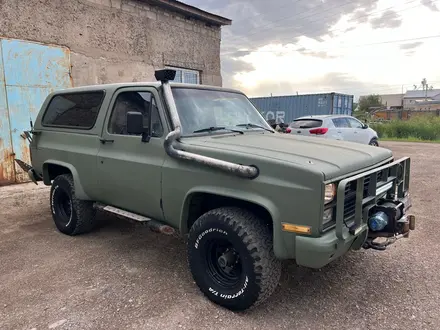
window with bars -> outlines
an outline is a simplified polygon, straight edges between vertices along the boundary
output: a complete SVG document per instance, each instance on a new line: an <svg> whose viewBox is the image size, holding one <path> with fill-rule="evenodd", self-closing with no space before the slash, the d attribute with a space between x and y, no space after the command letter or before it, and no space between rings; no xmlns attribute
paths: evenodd
<svg viewBox="0 0 440 330"><path fill-rule="evenodd" d="M175 79L171 81L174 82L185 83L192 84L200 84L200 78L199 71L187 69L171 67L167 67L170 69L176 70L176 74Z"/></svg>

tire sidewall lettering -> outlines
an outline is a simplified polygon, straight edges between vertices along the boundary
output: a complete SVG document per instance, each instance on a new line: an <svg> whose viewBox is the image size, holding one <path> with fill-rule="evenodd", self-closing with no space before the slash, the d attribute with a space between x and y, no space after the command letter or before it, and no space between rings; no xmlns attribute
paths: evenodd
<svg viewBox="0 0 440 330"><path fill-rule="evenodd" d="M54 216L55 214L56 216L55 205L54 207L55 203L54 201L55 197L55 195L56 191L60 188L59 187L57 184L56 187L55 185L52 191L51 200L51 210Z"/></svg>
<svg viewBox="0 0 440 330"><path fill-rule="evenodd" d="M205 236L210 233L214 232L226 235L226 236L228 235L226 231L222 229L218 228L210 228L205 230L200 234L199 234L195 241L194 246L197 250L200 244L200 243Z"/></svg>
<svg viewBox="0 0 440 330"><path fill-rule="evenodd" d="M246 290L247 286L248 288L249 281L248 276L245 276L245 279L243 284L240 290L235 293L231 294L227 294L223 293L217 291L211 287L209 287L209 292L216 296L226 300L230 300L235 299L243 295Z"/></svg>

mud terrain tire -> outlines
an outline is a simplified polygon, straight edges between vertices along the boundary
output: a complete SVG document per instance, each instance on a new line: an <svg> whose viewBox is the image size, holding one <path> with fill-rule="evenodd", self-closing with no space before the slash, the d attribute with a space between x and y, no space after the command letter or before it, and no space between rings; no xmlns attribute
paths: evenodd
<svg viewBox="0 0 440 330"><path fill-rule="evenodd" d="M246 210L234 207L224 207L212 210L204 214L195 222L190 231L188 242L188 262L194 280L202 292L212 301L230 310L241 311L260 304L271 295L278 285L281 274L281 262L275 258L271 231L258 217Z"/></svg>
<svg viewBox="0 0 440 330"><path fill-rule="evenodd" d="M93 207L93 202L80 200L75 197L73 177L69 174L65 174L57 177L53 180L50 195L50 206L53 219L58 230L63 233L72 236L91 231L95 225L96 210Z"/></svg>

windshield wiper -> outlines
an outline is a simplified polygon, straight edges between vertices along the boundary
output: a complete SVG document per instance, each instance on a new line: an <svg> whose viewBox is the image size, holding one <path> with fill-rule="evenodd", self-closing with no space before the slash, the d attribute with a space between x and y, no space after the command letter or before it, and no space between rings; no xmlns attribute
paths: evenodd
<svg viewBox="0 0 440 330"><path fill-rule="evenodd" d="M211 132L221 130L227 130L238 133L243 134L244 134L243 131L231 129L224 127L208 127L210 128L205 128L193 131L193 133Z"/></svg>
<svg viewBox="0 0 440 330"><path fill-rule="evenodd" d="M248 124L241 124L235 125L239 127L254 128L259 128L263 129L272 133L274 133L274 131L260 125L255 124L251 123L246 123Z"/></svg>

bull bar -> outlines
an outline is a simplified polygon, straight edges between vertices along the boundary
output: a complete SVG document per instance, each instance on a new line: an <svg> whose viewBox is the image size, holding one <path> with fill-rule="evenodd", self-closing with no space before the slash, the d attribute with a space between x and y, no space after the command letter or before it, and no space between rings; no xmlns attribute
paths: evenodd
<svg viewBox="0 0 440 330"><path fill-rule="evenodd" d="M370 209L384 196L391 200L400 201L406 204L404 208L405 212L410 206L408 191L409 185L410 161L410 157L404 157L397 160L373 169L344 179L340 181L337 187L336 204L336 235L339 244L344 242L343 230L344 226L347 226L345 216L346 188L355 181L356 183L355 207L354 216L354 224L350 226L350 234L355 235L368 230L368 214ZM365 180L369 175L369 182L365 186ZM381 178L378 177L381 172Z"/></svg>

